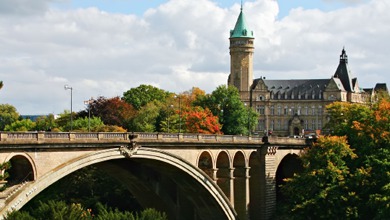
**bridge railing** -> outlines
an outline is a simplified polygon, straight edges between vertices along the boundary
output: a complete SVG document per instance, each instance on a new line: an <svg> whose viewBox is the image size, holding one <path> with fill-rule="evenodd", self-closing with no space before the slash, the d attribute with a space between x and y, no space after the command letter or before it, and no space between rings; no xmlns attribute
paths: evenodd
<svg viewBox="0 0 390 220"><path fill-rule="evenodd" d="M103 132L0 132L0 145L8 144L29 143L77 143L75 142L84 143L89 142L87 143L125 142L127 143L133 139L138 142L205 142L242 143L263 144L261 137L254 136L228 135L205 134L185 133L148 133L136 132L131 133ZM304 140L300 140L293 138L289 138L269 137L269 143L284 143L301 145Z"/></svg>

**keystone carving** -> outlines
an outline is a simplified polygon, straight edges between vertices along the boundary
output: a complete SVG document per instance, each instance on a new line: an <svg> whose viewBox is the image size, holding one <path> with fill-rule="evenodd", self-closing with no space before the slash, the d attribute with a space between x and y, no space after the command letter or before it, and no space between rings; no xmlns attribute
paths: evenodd
<svg viewBox="0 0 390 220"><path fill-rule="evenodd" d="M119 149L122 155L123 155L128 158L129 158L135 154L136 154L139 147L139 146L134 143L133 143L129 146L121 146Z"/></svg>

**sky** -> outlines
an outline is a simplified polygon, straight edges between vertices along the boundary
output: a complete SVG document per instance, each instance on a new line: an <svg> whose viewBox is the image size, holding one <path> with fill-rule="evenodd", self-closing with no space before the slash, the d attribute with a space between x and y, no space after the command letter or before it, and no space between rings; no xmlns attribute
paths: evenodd
<svg viewBox="0 0 390 220"><path fill-rule="evenodd" d="M101 96L108 98L120 96L125 92L142 84L152 85L170 92L179 93L198 87L210 94L217 86L226 84L230 69L229 42L229 31L233 29L240 11L241 0L35 0L0 0L0 80L5 84L0 91L0 104L12 104L21 115L58 114L70 109L71 101L73 112L85 109L84 101ZM390 84L388 71L390 67L390 0L248 0L243 2L243 8L249 29L253 30L255 38L254 71L255 78L264 77L268 79L330 79L337 67L342 48L346 50L352 76L357 77L359 86L363 88L373 88L377 82ZM63 85L68 85L73 90L65 90Z"/></svg>

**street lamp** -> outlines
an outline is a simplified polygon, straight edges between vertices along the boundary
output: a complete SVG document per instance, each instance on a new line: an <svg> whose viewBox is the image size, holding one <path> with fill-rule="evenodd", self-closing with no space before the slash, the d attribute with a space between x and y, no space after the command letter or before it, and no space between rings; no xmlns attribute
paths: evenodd
<svg viewBox="0 0 390 220"><path fill-rule="evenodd" d="M90 104L93 103L93 99L91 96L91 99L84 101L84 104L88 106L87 109L88 107L88 132L90 132Z"/></svg>
<svg viewBox="0 0 390 220"><path fill-rule="evenodd" d="M72 131L73 125L73 121L72 112L73 114L72 107L72 101L73 103L72 98L73 88L68 85L64 85L64 89L66 90L70 90L71 92L71 106L70 121L70 127L71 125L70 131Z"/></svg>
<svg viewBox="0 0 390 220"><path fill-rule="evenodd" d="M179 133L181 133L181 97L177 95L174 97L179 99Z"/></svg>
<svg viewBox="0 0 390 220"><path fill-rule="evenodd" d="M250 106L247 105L247 103L244 103L245 107L247 107L248 115L248 138L251 134L250 123Z"/></svg>
<svg viewBox="0 0 390 220"><path fill-rule="evenodd" d="M169 109L168 112L167 127L167 131L169 134L170 129L169 131L170 126L169 128L170 124L170 121L171 109ZM170 108L173 108L173 105L170 105Z"/></svg>

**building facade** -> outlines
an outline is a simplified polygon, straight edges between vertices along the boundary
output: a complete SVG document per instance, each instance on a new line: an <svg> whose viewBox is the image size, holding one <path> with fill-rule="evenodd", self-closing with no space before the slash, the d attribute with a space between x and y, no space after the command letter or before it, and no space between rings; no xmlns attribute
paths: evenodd
<svg viewBox="0 0 390 220"><path fill-rule="evenodd" d="M321 133L327 121L326 109L326 105L336 101L356 103L371 103L377 91L382 90L388 91L386 84L378 83L375 88L365 89L360 88L358 83L357 78L352 78L348 65L348 57L343 47L340 57L339 64L334 74L329 79L304 79L274 80L261 77L257 79L253 79L253 67L254 37L253 32L248 29L243 12L242 7L234 29L230 31L230 45L231 67L228 83L229 86L234 86L239 90L241 99L259 113L258 126L251 132L260 134L267 133L280 136L303 136L309 133Z"/></svg>

